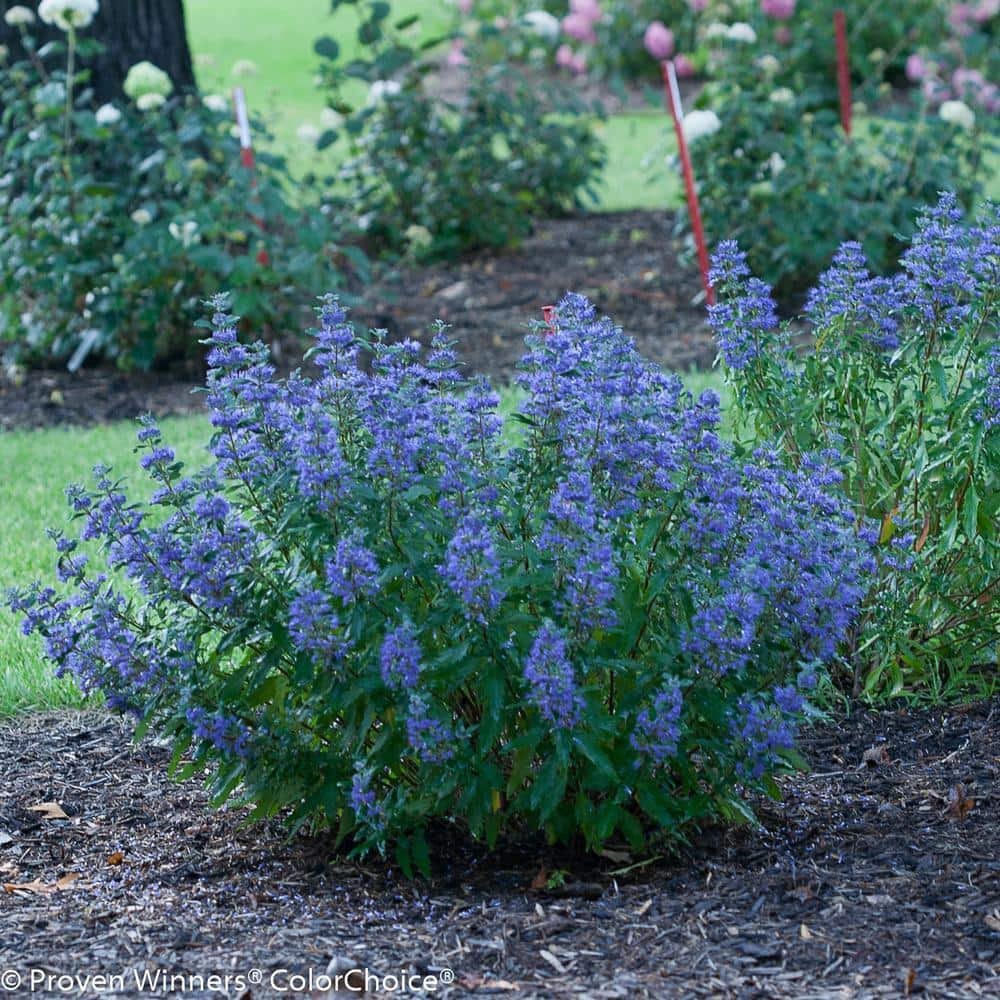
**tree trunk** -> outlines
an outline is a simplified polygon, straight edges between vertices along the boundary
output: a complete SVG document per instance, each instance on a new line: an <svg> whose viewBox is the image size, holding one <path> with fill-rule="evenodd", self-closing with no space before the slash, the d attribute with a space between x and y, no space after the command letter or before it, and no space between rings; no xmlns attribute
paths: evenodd
<svg viewBox="0 0 1000 1000"><path fill-rule="evenodd" d="M195 79L187 37L182 0L101 0L99 11L90 26L80 32L80 38L100 42L101 52L82 60L90 70L89 86L93 87L98 104L122 96L122 84L129 67L147 59L168 74L177 90L195 89ZM10 26L0 17L0 45L8 46L10 63L24 56L20 29ZM39 47L49 41L64 37L62 31L38 21L29 30ZM18 5L18 0L0 0L0 12ZM28 0L20 1L35 10L36 4Z"/></svg>

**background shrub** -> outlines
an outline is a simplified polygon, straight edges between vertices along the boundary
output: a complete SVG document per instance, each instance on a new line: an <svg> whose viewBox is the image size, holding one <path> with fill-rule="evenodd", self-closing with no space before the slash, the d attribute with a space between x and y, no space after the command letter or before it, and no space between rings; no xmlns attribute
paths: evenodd
<svg viewBox="0 0 1000 1000"><path fill-rule="evenodd" d="M854 509L860 531L880 541L879 573L849 646L856 691L893 692L961 674L971 666L996 666L1000 639L1000 419L1000 213L990 205L977 225L964 225L956 197L948 195L920 218L918 230L902 257L900 271L888 278L872 277L859 243L846 243L809 297L805 313L810 335L801 354L789 328L778 324L766 285L749 275L746 259L731 242L723 245L714 260L714 280L722 296L710 314L749 446L776 440L794 463L818 448L834 445L849 459L840 487Z"/></svg>
<svg viewBox="0 0 1000 1000"><path fill-rule="evenodd" d="M772 775L795 758L791 743L808 694L848 628L872 568L827 456L801 460L793 472L768 448L738 459L718 436L718 397L689 398L678 380L639 358L631 342L576 295L561 303L551 330L529 337L521 380L526 395L510 427L498 416L498 398L483 380L464 380L442 332L425 358L415 343L359 339L333 300L322 306L315 350L318 378L276 382L264 348L238 345L232 317L215 316L208 397L216 430L211 466L188 475L151 423L139 432L141 464L160 486L148 506L132 504L109 468L95 469L96 487L67 490L83 542L99 539L114 578L89 571L76 537L55 534L66 595L40 586L10 596L60 668L176 741L177 753L208 773L220 800L238 788L259 816L280 813L292 824L331 825L359 851L395 844L403 868L426 867L425 826L443 820L493 844L502 834L539 829L555 842L581 838L591 849L618 835L638 846L652 830L677 837L692 819L746 817L746 789L776 790Z"/></svg>
<svg viewBox="0 0 1000 1000"><path fill-rule="evenodd" d="M345 194L332 200L345 226L360 219L363 231L377 248L412 252L419 257L448 257L476 247L509 245L528 233L536 218L562 214L580 205L580 195L597 179L606 156L592 128L594 111L562 87L530 77L512 62L487 56L487 47L502 37L497 28L485 27L478 41L453 49L454 61L467 71L467 89L451 98L427 84L427 76L432 68L388 21L389 5L376 2L357 3L361 23L357 33L364 55L345 63L333 38L319 39L315 49L323 57L322 76L331 108L345 117L342 129L328 129L318 142L322 150L344 136L350 153L335 182ZM362 98L358 82L368 85Z"/></svg>
<svg viewBox="0 0 1000 1000"><path fill-rule="evenodd" d="M94 108L84 74L66 79L67 43L52 43L36 53L29 37L25 38L34 59L0 67L0 249L4 262L0 284L0 333L9 362L38 363L57 358L77 366L87 358L113 359L122 367L141 367L196 354L200 349L192 329L205 298L225 287L260 332L280 326L295 308L281 289L287 280L317 290L337 283L330 228L316 208L307 211L292 200L284 160L262 155L255 179L241 165L228 100L218 97L175 96L170 78L149 64L130 74L129 101ZM266 247L267 264L258 257Z"/></svg>

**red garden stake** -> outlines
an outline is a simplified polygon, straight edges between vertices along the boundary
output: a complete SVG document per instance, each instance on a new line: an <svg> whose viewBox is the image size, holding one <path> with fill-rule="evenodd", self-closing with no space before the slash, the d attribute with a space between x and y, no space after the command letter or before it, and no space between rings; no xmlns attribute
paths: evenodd
<svg viewBox="0 0 1000 1000"><path fill-rule="evenodd" d="M552 305L546 305L542 307L543 319L547 326L546 336L556 331L555 330L555 322L556 306Z"/></svg>
<svg viewBox="0 0 1000 1000"><path fill-rule="evenodd" d="M850 136L852 127L851 116L852 100L849 70L848 47L846 24L846 17L843 10L839 9L834 12L834 24L837 54L837 71L840 107L842 126L846 135Z"/></svg>
<svg viewBox="0 0 1000 1000"><path fill-rule="evenodd" d="M703 286L708 304L712 305L715 301L715 295L709 279L709 262L700 208L688 146L683 130L683 110L675 68L672 60L664 60L661 65L665 88L667 105L672 115L682 167L690 218L695 239Z"/></svg>
<svg viewBox="0 0 1000 1000"><path fill-rule="evenodd" d="M255 170L255 157L253 152L249 119L245 93L242 87L236 87L233 92L233 99L241 149L241 163L253 175ZM258 263L263 266L267 266L270 262L267 250L262 247L258 251L256 257ZM250 216L262 231L264 227L262 219L254 215ZM256 190L256 180L252 175L252 187Z"/></svg>

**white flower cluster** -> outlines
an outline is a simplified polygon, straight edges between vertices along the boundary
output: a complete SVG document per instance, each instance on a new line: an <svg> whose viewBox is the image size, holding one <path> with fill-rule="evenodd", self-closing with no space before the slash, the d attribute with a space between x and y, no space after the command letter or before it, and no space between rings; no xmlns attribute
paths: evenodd
<svg viewBox="0 0 1000 1000"><path fill-rule="evenodd" d="M86 28L91 23L99 8L98 0L42 0L38 9L38 14L42 21L48 24L53 24L62 30L67 32L79 28Z"/></svg>
<svg viewBox="0 0 1000 1000"><path fill-rule="evenodd" d="M35 22L35 13L29 8L22 5L16 5L7 10L4 16L5 23L12 27L25 27Z"/></svg>
<svg viewBox="0 0 1000 1000"><path fill-rule="evenodd" d="M693 110L684 116L682 124L683 133L688 143L692 143L699 139L713 134L721 128L721 121L716 113L710 110Z"/></svg>
<svg viewBox="0 0 1000 1000"><path fill-rule="evenodd" d="M127 73L123 86L124 93L136 102L137 107L144 111L161 106L174 89L169 75L149 61L143 61L132 66Z"/></svg>

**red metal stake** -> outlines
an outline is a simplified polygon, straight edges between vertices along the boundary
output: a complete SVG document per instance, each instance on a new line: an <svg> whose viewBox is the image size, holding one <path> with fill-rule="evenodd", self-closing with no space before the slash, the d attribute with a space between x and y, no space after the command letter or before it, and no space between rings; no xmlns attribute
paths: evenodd
<svg viewBox="0 0 1000 1000"><path fill-rule="evenodd" d="M834 24L837 54L837 70L840 106L842 126L846 135L850 137L852 128L851 114L852 104L846 24L846 17L843 10L839 9L834 12Z"/></svg>
<svg viewBox="0 0 1000 1000"><path fill-rule="evenodd" d="M689 212L696 245L703 286L707 302L710 306L715 303L715 295L709 279L709 261L698 197L688 146L683 130L683 110L675 68L672 60L660 63L665 86L667 106L672 115L682 168Z"/></svg>
<svg viewBox="0 0 1000 1000"><path fill-rule="evenodd" d="M252 187L256 190L255 167L255 158L253 150L247 105L244 91L242 87L236 87L233 92L233 99L241 149L241 164L252 173ZM265 248L261 247L257 252L256 259L260 265L267 266L270 262L269 256ZM255 215L250 215L254 222L263 231L264 227L262 219Z"/></svg>

